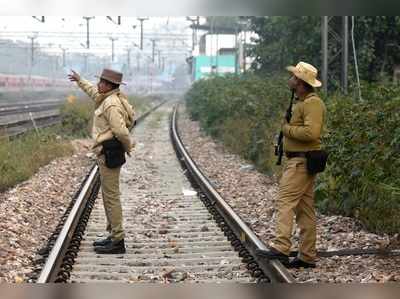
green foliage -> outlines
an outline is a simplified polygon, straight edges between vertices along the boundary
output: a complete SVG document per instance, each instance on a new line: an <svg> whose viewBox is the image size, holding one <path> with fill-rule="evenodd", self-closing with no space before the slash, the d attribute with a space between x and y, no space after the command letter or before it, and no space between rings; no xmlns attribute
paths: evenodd
<svg viewBox="0 0 400 299"><path fill-rule="evenodd" d="M266 17L251 17L251 27L258 36L250 50L251 55L255 58L252 68L259 73L265 74L282 70L285 66L295 64L300 60L308 62L321 69L321 17L313 16L270 16ZM356 16L355 20L354 35L360 73L361 78L368 81L375 81L387 77L392 78L394 66L400 63L400 16ZM341 57L339 56L331 62L329 67L330 77L340 78ZM330 21L330 27L340 34L342 25L340 19ZM354 63L353 54L349 58L350 76L354 78ZM330 43L329 48L332 53L338 52L340 44ZM349 31L351 27L351 21Z"/></svg>
<svg viewBox="0 0 400 299"><path fill-rule="evenodd" d="M196 81L185 96L188 109L192 118L199 121L206 132L215 137L222 139L228 148L234 152L240 154L246 159L251 160L262 170L272 170L271 160L272 152L271 143L277 131L277 120L288 103L290 95L285 85L285 80L281 78L269 80L264 80L256 76L248 75L243 77L233 76L216 77Z"/></svg>
<svg viewBox="0 0 400 299"><path fill-rule="evenodd" d="M41 131L39 136L34 131L23 135L22 137L11 140L4 138L0 138L0 156L2 157L0 160L0 192L14 185L27 179L35 173L41 166L45 165L57 157L68 155L72 153L72 147L70 143L58 138L53 129L46 129Z"/></svg>
<svg viewBox="0 0 400 299"><path fill-rule="evenodd" d="M67 102L62 106L60 110L62 121L62 132L61 132L64 136L73 137L79 138L88 137L90 133L92 115L93 113L93 104L88 101L81 101L75 102Z"/></svg>
<svg viewBox="0 0 400 299"><path fill-rule="evenodd" d="M306 61L315 65L320 65L321 59L321 50L320 17L312 16L270 16L268 17L255 17L251 19L252 23L251 27L259 37L255 41L255 46L251 49L251 53L255 58L253 68L257 69L259 73L281 72L288 65L292 65L300 61Z"/></svg>
<svg viewBox="0 0 400 299"><path fill-rule="evenodd" d="M368 229L375 231L396 232L400 227L399 213L400 209L400 133L399 125L400 121L400 88L377 86L371 86L363 91L366 101L358 102L351 98L335 97L329 101L328 112L330 132L324 141L330 153L328 169L320 177L316 195L319 206L325 212L339 213L359 218Z"/></svg>

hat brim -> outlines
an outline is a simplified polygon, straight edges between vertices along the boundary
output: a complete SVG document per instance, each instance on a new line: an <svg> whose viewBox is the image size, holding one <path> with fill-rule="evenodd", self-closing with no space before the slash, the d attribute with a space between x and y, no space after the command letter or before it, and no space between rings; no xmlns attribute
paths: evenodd
<svg viewBox="0 0 400 299"><path fill-rule="evenodd" d="M111 80L108 78L107 78L100 76L95 75L96 78L99 78L112 83L114 84L125 85L127 84L124 82L119 82Z"/></svg>
<svg viewBox="0 0 400 299"><path fill-rule="evenodd" d="M286 70L294 74L295 76L304 81L313 87L321 87L322 85L322 83L318 80L317 79L311 80L307 79L309 78L304 78L300 72L298 72L297 68L293 66L288 66L287 65Z"/></svg>

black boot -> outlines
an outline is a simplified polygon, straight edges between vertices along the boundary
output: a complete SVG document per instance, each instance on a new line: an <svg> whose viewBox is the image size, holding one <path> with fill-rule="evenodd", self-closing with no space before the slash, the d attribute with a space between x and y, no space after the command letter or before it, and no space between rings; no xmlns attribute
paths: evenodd
<svg viewBox="0 0 400 299"><path fill-rule="evenodd" d="M120 240L114 241L112 241L103 246L95 247L95 252L99 254L122 254L126 252L124 241L124 239Z"/></svg>
<svg viewBox="0 0 400 299"><path fill-rule="evenodd" d="M289 257L283 253L279 251L274 248L270 247L268 247L268 250L256 250L256 254L261 257L264 257L270 260L276 259L280 261L284 266L287 266L289 263Z"/></svg>
<svg viewBox="0 0 400 299"><path fill-rule="evenodd" d="M289 263L288 268L315 268L316 266L316 264L315 263L311 263L303 261L300 259L296 257Z"/></svg>
<svg viewBox="0 0 400 299"><path fill-rule="evenodd" d="M99 239L93 242L93 246L97 247L100 246L104 246L111 242L112 240L110 236L108 237L103 239Z"/></svg>

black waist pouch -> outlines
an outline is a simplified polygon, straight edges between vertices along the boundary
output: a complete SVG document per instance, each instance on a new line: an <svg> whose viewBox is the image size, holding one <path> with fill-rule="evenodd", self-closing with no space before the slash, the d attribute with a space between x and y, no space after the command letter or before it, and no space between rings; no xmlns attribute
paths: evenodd
<svg viewBox="0 0 400 299"><path fill-rule="evenodd" d="M116 168L121 166L126 162L125 155L125 151L122 144L119 140L114 137L112 139L104 141L102 144L103 147L102 152L105 156L105 163L108 168Z"/></svg>
<svg viewBox="0 0 400 299"><path fill-rule="evenodd" d="M313 175L324 171L325 169L328 157L328 153L324 150L314 150L316 151L312 151L306 152L307 168L307 170L310 175Z"/></svg>

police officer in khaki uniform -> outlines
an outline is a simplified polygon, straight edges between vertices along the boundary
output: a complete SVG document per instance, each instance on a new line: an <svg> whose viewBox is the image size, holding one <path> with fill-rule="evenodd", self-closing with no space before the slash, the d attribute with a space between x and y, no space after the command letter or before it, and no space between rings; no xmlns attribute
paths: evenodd
<svg viewBox="0 0 400 299"><path fill-rule="evenodd" d="M290 66L286 69L293 74L288 83L290 89L294 90L297 98L292 110L292 118L288 124L285 119L282 128L284 139L284 149L287 161L280 183L277 205L275 236L268 245L270 250L266 253L270 259L278 259L291 268L315 268L316 250L316 215L314 205L314 183L316 175L311 175L307 172L306 163L306 152L321 149L321 135L324 125L326 110L324 103L314 91L314 88L323 85L317 79L317 69L308 63L300 62L295 66ZM288 256L290 252L294 217L300 230L299 255L289 263Z"/></svg>
<svg viewBox="0 0 400 299"><path fill-rule="evenodd" d="M122 81L122 73L108 69L104 69L97 84L97 88L87 81L80 77L80 75L74 71L68 76L70 81L77 82L78 86L91 98L94 100L95 108L93 122L92 136L94 140L93 150L97 156L97 160L100 172L101 186L103 201L107 222L108 237L94 242L95 251L100 254L118 254L125 253L124 234L122 223L122 211L120 199L119 181L121 166L113 168L107 167L102 149L102 143L115 138L122 144L124 151L130 155L133 145L129 132L129 129L132 125L134 121L134 112L132 107L128 102L127 97L119 89L120 84L124 84Z"/></svg>

